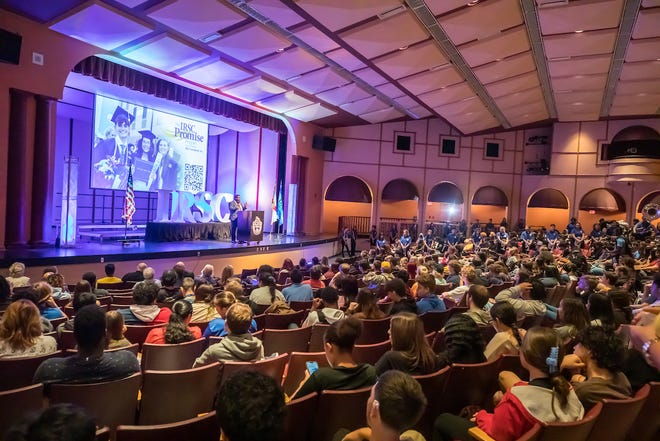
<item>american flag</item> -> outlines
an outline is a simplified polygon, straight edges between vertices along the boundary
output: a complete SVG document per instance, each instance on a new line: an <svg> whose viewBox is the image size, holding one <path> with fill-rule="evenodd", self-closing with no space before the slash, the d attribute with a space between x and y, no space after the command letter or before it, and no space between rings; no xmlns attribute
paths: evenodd
<svg viewBox="0 0 660 441"><path fill-rule="evenodd" d="M122 218L126 219L127 226L132 224L132 218L136 210L135 204L133 183L132 170L132 165L129 165L129 172L127 182L126 192L125 197L125 209L124 214Z"/></svg>

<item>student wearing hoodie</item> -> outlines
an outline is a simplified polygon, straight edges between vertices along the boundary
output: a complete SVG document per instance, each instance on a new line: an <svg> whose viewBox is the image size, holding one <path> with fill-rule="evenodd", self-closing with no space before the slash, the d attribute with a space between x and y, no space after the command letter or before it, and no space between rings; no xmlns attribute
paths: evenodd
<svg viewBox="0 0 660 441"><path fill-rule="evenodd" d="M434 292L436 284L435 279L430 273L420 273L416 279L418 285L417 292L417 296L419 299L417 302L417 306L418 314L422 314L429 311L445 311L446 307L444 303Z"/></svg>
<svg viewBox="0 0 660 441"><path fill-rule="evenodd" d="M318 323L325 324L332 324L345 317L345 313L338 308L339 293L335 288L329 287L319 290L319 297L314 299L310 312L302 325L302 327L312 326Z"/></svg>
<svg viewBox="0 0 660 441"><path fill-rule="evenodd" d="M546 295L545 288L542 283L532 278L529 282L524 282L510 288L504 290L497 294L495 298L496 301L508 301L514 308L518 320L520 321L529 316L545 316L547 311L547 307L544 302Z"/></svg>
<svg viewBox="0 0 660 441"><path fill-rule="evenodd" d="M252 313L251 309L248 305L241 303L235 303L228 309L225 325L230 333L218 343L211 346L203 352L201 356L195 360L193 367L198 367L217 362L236 361L240 362L257 361L264 358L264 350L261 340L253 337L249 332L252 321Z"/></svg>
<svg viewBox="0 0 660 441"><path fill-rule="evenodd" d="M130 325L157 324L168 323L171 312L169 308L161 308L154 304L160 288L154 283L145 281L136 285L133 289L133 298L134 304L126 308L117 310L123 315L125 324Z"/></svg>

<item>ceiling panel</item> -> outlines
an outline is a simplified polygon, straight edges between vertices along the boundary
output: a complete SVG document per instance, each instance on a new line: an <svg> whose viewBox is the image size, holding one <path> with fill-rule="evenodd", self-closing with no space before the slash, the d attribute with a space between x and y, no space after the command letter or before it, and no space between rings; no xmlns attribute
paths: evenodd
<svg viewBox="0 0 660 441"><path fill-rule="evenodd" d="M653 94L651 93L641 93L643 94L629 95L615 95L613 103L613 106L621 106L625 105L628 106L632 105L639 106L643 106L647 107L654 106L653 114L660 106L660 93Z"/></svg>
<svg viewBox="0 0 660 441"><path fill-rule="evenodd" d="M407 110L419 119L428 117L429 116L433 115L433 113L426 108L422 106L415 106L417 107L412 107L407 109Z"/></svg>
<svg viewBox="0 0 660 441"><path fill-rule="evenodd" d="M644 8L659 7L660 5L660 0L642 0L642 5Z"/></svg>
<svg viewBox="0 0 660 441"><path fill-rule="evenodd" d="M655 60L660 58L660 38L648 38L650 39L636 40L632 40L628 45L625 59L630 62L637 61ZM660 20L657 25L660 29Z"/></svg>
<svg viewBox="0 0 660 441"><path fill-rule="evenodd" d="M340 34L343 39L367 58L372 58L413 44L428 38L427 32L410 12L406 12L383 20L374 21Z"/></svg>
<svg viewBox="0 0 660 441"><path fill-rule="evenodd" d="M658 80L660 77L660 59L659 61L624 63L620 78L620 79L625 81L646 80Z"/></svg>
<svg viewBox="0 0 660 441"><path fill-rule="evenodd" d="M195 66L195 68L179 74L179 76L191 81L213 88L217 88L230 83L241 81L253 75L252 73L242 68L228 64L220 60L216 60L211 63L202 65Z"/></svg>
<svg viewBox="0 0 660 441"><path fill-rule="evenodd" d="M599 91L589 91L583 92L579 91L575 91L572 93L564 93L555 95L555 100L556 104L560 106L570 104L577 103L592 104L596 104L601 105L603 94L603 90Z"/></svg>
<svg viewBox="0 0 660 441"><path fill-rule="evenodd" d="M549 72L552 77L558 77L593 74L608 73L611 62L611 56L607 55L601 55L599 56L595 56L575 58L563 60L552 60L548 61L548 66Z"/></svg>
<svg viewBox="0 0 660 441"><path fill-rule="evenodd" d="M281 113L283 113L313 104L315 104L310 100L297 94L293 91L288 91L288 92L261 100L256 103L268 109Z"/></svg>
<svg viewBox="0 0 660 441"><path fill-rule="evenodd" d="M436 16L447 13L448 12L466 6L466 0L425 0L425 2L433 14Z"/></svg>
<svg viewBox="0 0 660 441"><path fill-rule="evenodd" d="M377 86L376 89L385 95L392 98L397 98L402 96L406 94L398 88L398 87L391 83L388 83Z"/></svg>
<svg viewBox="0 0 660 441"><path fill-rule="evenodd" d="M253 64L254 67L275 77L283 80L324 67L326 65L320 60L299 47L294 48L278 53L259 62Z"/></svg>
<svg viewBox="0 0 660 441"><path fill-rule="evenodd" d="M406 115L395 108L390 107L388 108L379 110L359 115L363 119L367 120L371 123L377 123L394 119L400 118Z"/></svg>
<svg viewBox="0 0 660 441"><path fill-rule="evenodd" d="M286 28L305 21L297 14L278 0L248 0L248 6L254 9L263 15L268 17L282 27Z"/></svg>
<svg viewBox="0 0 660 441"><path fill-rule="evenodd" d="M489 84L486 88L490 96L494 98L528 89L539 85L539 79L536 71L532 71L524 74Z"/></svg>
<svg viewBox="0 0 660 441"><path fill-rule="evenodd" d="M399 80L399 83L410 92L416 95L429 91L455 84L464 80L456 70L451 66L435 71L427 71Z"/></svg>
<svg viewBox="0 0 660 441"><path fill-rule="evenodd" d="M222 89L222 91L228 94L239 98L249 102L255 102L267 98L267 97L280 94L287 90L277 85L262 78L253 78L255 79L246 80L234 85Z"/></svg>
<svg viewBox="0 0 660 441"><path fill-rule="evenodd" d="M407 95L396 98L395 101L401 106L406 108L419 106L419 103L413 98Z"/></svg>
<svg viewBox="0 0 660 441"><path fill-rule="evenodd" d="M479 66L499 59L503 59L512 55L524 52L530 49L526 30L523 25L492 37L482 40L466 44L460 47L461 53L468 64L473 67Z"/></svg>
<svg viewBox="0 0 660 441"><path fill-rule="evenodd" d="M549 115L545 111L543 112L533 113L529 113L514 117L508 117L509 121L512 126L519 126L549 119Z"/></svg>
<svg viewBox="0 0 660 441"><path fill-rule="evenodd" d="M325 55L332 60L340 65L348 71L353 71L365 67L365 64L352 54L345 49L341 48L326 53Z"/></svg>
<svg viewBox="0 0 660 441"><path fill-rule="evenodd" d="M299 38L312 47L322 53L339 48L338 44L317 28L312 26L308 26L303 29L295 32L294 35Z"/></svg>
<svg viewBox="0 0 660 441"><path fill-rule="evenodd" d="M363 68L352 73L367 83L373 86L383 84L388 81L382 76L370 68Z"/></svg>
<svg viewBox="0 0 660 441"><path fill-rule="evenodd" d="M603 90L608 76L604 74L597 74L595 75L580 75L569 77L556 77L551 79L552 88L555 93L568 90L576 91Z"/></svg>
<svg viewBox="0 0 660 441"><path fill-rule="evenodd" d="M399 51L377 58L373 60L374 64L394 79L400 78L449 63L447 59L440 50L434 41L430 40L425 42L411 46L405 50Z"/></svg>
<svg viewBox="0 0 660 441"><path fill-rule="evenodd" d="M433 108L437 112L441 115L446 118L453 118L459 115L466 115L475 112L479 112L484 110L484 106L479 99L473 99L471 100L461 101Z"/></svg>
<svg viewBox="0 0 660 441"><path fill-rule="evenodd" d="M87 7L52 24L50 29L107 50L116 48L152 32L152 28L136 19L130 18L109 7L99 4L92 4Z"/></svg>
<svg viewBox="0 0 660 441"><path fill-rule="evenodd" d="M633 32L633 38L635 39L656 37L660 36L660 8L654 8L650 9L641 10L637 18Z"/></svg>
<svg viewBox="0 0 660 441"><path fill-rule="evenodd" d="M627 95L644 93L655 94L660 93L660 81L655 81L649 80L647 81L619 81L617 85L616 91L617 95ZM660 107L660 103L658 103L659 108Z"/></svg>
<svg viewBox="0 0 660 441"><path fill-rule="evenodd" d="M327 67L304 75L297 79L289 81L290 84L300 89L313 94L326 90L332 89L348 83L350 82L347 80L328 67Z"/></svg>
<svg viewBox="0 0 660 441"><path fill-rule="evenodd" d="M192 64L208 57L207 53L187 44L170 37L166 34L161 34L133 48L122 51L122 55L137 62L152 66L164 71L170 72Z"/></svg>
<svg viewBox="0 0 660 441"><path fill-rule="evenodd" d="M258 23L252 23L234 32L226 35L210 44L214 48L219 50L232 57L245 62L267 55L274 53L279 49L286 48L292 44L288 40L275 34Z"/></svg>
<svg viewBox="0 0 660 441"><path fill-rule="evenodd" d="M512 107L523 106L528 103L537 102L535 101L542 102L544 101L541 89L537 87L527 90L496 98L495 101L500 109L507 109Z"/></svg>
<svg viewBox="0 0 660 441"><path fill-rule="evenodd" d="M323 92L316 95L318 98L322 100L338 106L355 100L371 96L372 95L362 89L354 83L352 83L347 85Z"/></svg>
<svg viewBox="0 0 660 441"><path fill-rule="evenodd" d="M590 32L555 35L544 37L544 44L546 56L550 61L554 58L604 54L608 54L613 52L617 29L612 30L594 31Z"/></svg>
<svg viewBox="0 0 660 441"><path fill-rule="evenodd" d="M354 101L339 106L344 110L355 115L359 115L383 109L390 107L387 103L374 96Z"/></svg>
<svg viewBox="0 0 660 441"><path fill-rule="evenodd" d="M418 98L432 108L458 101L467 98L475 96L474 92L466 82L465 82L447 87L443 89L439 89L434 91L419 95Z"/></svg>
<svg viewBox="0 0 660 441"><path fill-rule="evenodd" d="M545 104L543 101L534 101L536 102L531 102L518 106L511 107L504 110L503 111L507 117L507 119L512 118L521 118L526 117L523 115L538 114L543 114L544 118L541 119L547 118L547 112Z"/></svg>
<svg viewBox="0 0 660 441"><path fill-rule="evenodd" d="M337 112L324 106L319 103L316 103L311 105L299 108L285 113L288 116L295 119L306 122L312 121L336 114Z"/></svg>
<svg viewBox="0 0 660 441"><path fill-rule="evenodd" d="M149 11L148 16L194 39L196 39L213 33L242 21L247 17L238 12L234 9L215 0L178 0L170 3L166 2L164 7L157 6Z"/></svg>
<svg viewBox="0 0 660 441"><path fill-rule="evenodd" d="M472 7L462 9L454 13L443 16L438 21L455 45L460 45L473 40L483 39L497 34L503 30L515 27L523 23L522 13L518 0L492 0L487 2L480 3Z"/></svg>
<svg viewBox="0 0 660 441"><path fill-rule="evenodd" d="M540 25L543 35L570 33L580 30L585 31L612 28L618 27L621 15L624 0L581 0L579 1L572 1L565 5L555 7L541 8L538 11Z"/></svg>
<svg viewBox="0 0 660 441"><path fill-rule="evenodd" d="M301 7L326 27L332 31L336 31L350 25L375 16L380 13L386 12L401 6L402 0L353 0L350 4L350 14L347 10L347 4L341 1L331 0L299 0L295 3Z"/></svg>
<svg viewBox="0 0 660 441"><path fill-rule="evenodd" d="M130 8L132 8L146 2L148 0L116 0L120 3Z"/></svg>
<svg viewBox="0 0 660 441"><path fill-rule="evenodd" d="M512 77L532 71L535 71L536 67L530 50L521 54L516 55L494 62L479 67L473 70L478 79L484 84L488 84L493 82Z"/></svg>

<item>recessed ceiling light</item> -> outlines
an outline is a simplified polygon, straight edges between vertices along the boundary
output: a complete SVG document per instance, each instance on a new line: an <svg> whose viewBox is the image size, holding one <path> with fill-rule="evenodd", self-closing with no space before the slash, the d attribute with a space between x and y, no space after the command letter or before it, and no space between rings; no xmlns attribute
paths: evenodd
<svg viewBox="0 0 660 441"><path fill-rule="evenodd" d="M638 93L637 96L647 96L647 93Z"/></svg>
<svg viewBox="0 0 660 441"><path fill-rule="evenodd" d="M479 3L481 1L479 0L472 0L467 3L467 6L473 6Z"/></svg>
<svg viewBox="0 0 660 441"><path fill-rule="evenodd" d="M572 105L576 106L580 106L585 104L582 102L575 102L573 103L572 104Z"/></svg>
<svg viewBox="0 0 660 441"><path fill-rule="evenodd" d="M398 50L401 51L407 50L410 47L407 45L405 46L399 47Z"/></svg>
<svg viewBox="0 0 660 441"><path fill-rule="evenodd" d="M585 31L583 30L576 30L575 33L579 33L577 34L582 33Z"/></svg>
<svg viewBox="0 0 660 441"><path fill-rule="evenodd" d="M498 62L502 61L502 58L496 58L495 61Z"/></svg>
<svg viewBox="0 0 660 441"><path fill-rule="evenodd" d="M275 51L279 53L280 53L284 52L285 48L279 48Z"/></svg>
<svg viewBox="0 0 660 441"><path fill-rule="evenodd" d="M218 39L222 37L222 34L219 32L216 32L209 34L198 39L200 41L207 44Z"/></svg>

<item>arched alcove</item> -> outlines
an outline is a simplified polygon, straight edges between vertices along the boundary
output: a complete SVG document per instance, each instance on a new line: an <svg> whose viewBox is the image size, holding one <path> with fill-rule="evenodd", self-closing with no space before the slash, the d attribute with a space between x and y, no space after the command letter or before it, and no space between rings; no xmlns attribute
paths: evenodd
<svg viewBox="0 0 660 441"><path fill-rule="evenodd" d="M646 205L651 203L660 205L660 190L649 193L645 196L638 202L636 213L639 215L636 217L641 217L642 211Z"/></svg>
<svg viewBox="0 0 660 441"><path fill-rule="evenodd" d="M361 179L355 176L342 176L330 183L325 193L323 205L323 231L327 233L337 233L338 229L338 220L340 216L370 217L372 208L372 193L368 185Z"/></svg>
<svg viewBox="0 0 660 441"><path fill-rule="evenodd" d="M383 188L381 194L380 217L388 219L412 219L418 217L419 203L419 193L416 186L411 181L400 178L389 181Z"/></svg>
<svg viewBox="0 0 660 441"><path fill-rule="evenodd" d="M463 212L464 199L461 190L454 184L450 182L442 182L433 186L429 193L427 201L427 221L434 222L454 222L459 221L464 217Z"/></svg>
<svg viewBox="0 0 660 441"><path fill-rule="evenodd" d="M496 224L503 218L507 218L509 201L507 195L501 190L494 186L485 186L478 189L473 196L470 208L470 218L473 223L477 219L481 222L485 222L491 217Z"/></svg>
<svg viewBox="0 0 660 441"><path fill-rule="evenodd" d="M569 202L567 198L561 191L551 188L544 188L537 191L531 195L528 201L525 218L527 225L534 227L547 226L554 223L559 231L564 229L569 220Z"/></svg>
<svg viewBox="0 0 660 441"><path fill-rule="evenodd" d="M583 230L587 231L591 231L593 224L597 222L602 218L608 219L625 220L626 214L626 205L625 201L619 194L612 190L605 188L597 188L586 193L581 199L578 208L578 220L582 225Z"/></svg>

